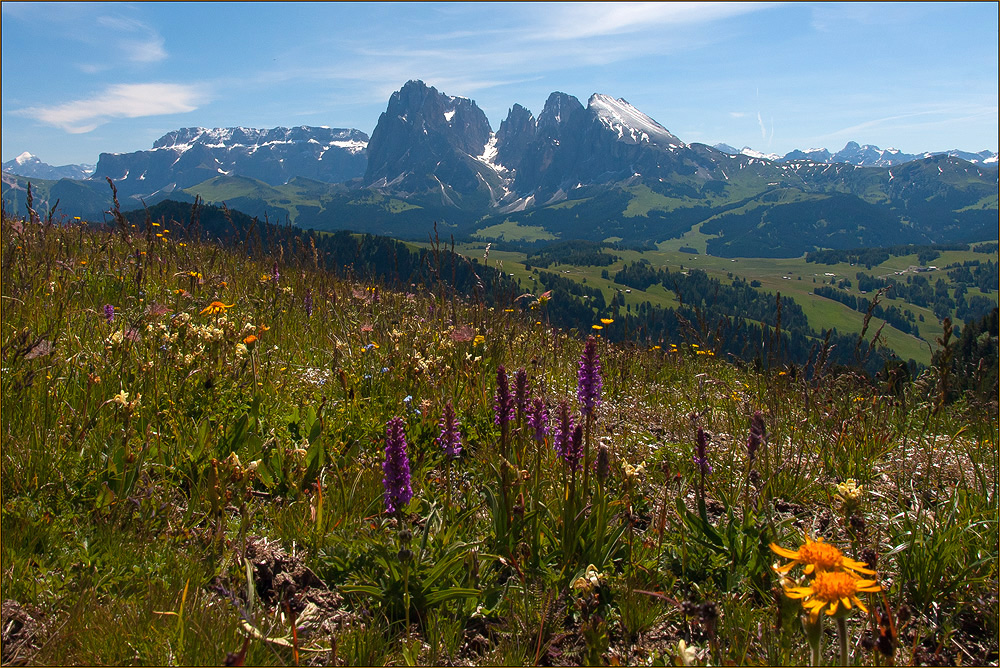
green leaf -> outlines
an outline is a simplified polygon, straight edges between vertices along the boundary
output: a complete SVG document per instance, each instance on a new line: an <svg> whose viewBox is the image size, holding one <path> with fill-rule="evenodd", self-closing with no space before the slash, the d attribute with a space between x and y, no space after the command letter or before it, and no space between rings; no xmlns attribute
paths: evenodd
<svg viewBox="0 0 1000 668"><path fill-rule="evenodd" d="M339 591L350 593L361 593L369 595L378 600L383 600L383 591L377 587L369 585L343 585L339 587Z"/></svg>
<svg viewBox="0 0 1000 668"><path fill-rule="evenodd" d="M453 588L442 589L427 595L424 599L428 605L435 605L452 600L463 598L473 598L477 597L482 593L479 589L467 588L451 587Z"/></svg>
<svg viewBox="0 0 1000 668"><path fill-rule="evenodd" d="M249 416L244 412L237 417L235 422L230 427L227 433L226 440L226 444L229 451L236 452L239 448L241 443L244 441L249 424Z"/></svg>

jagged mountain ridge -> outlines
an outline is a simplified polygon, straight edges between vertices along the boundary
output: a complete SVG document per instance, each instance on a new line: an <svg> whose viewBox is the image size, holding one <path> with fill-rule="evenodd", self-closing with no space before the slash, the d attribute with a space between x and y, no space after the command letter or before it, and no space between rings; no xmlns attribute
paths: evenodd
<svg viewBox="0 0 1000 668"><path fill-rule="evenodd" d="M576 97L560 92L551 93L537 119L519 103L513 106L495 134L474 101L450 97L419 81L410 81L394 94L371 137L365 183L383 193L462 208L486 204L504 211L515 211L566 199L568 191L586 185L607 184L645 175L666 180L674 175L697 174L699 179L722 178L714 157L695 151L661 125L626 101L595 93L584 107ZM468 118L458 123L460 111Z"/></svg>
<svg viewBox="0 0 1000 668"><path fill-rule="evenodd" d="M487 162L476 158L483 154L492 134L488 119L475 103L467 98L448 96L418 81L410 81L390 97L386 111L381 114L368 146L368 161L363 181L366 187L406 198L429 199L438 204L460 208L476 208L496 202L493 189L500 186L500 180Z"/></svg>
<svg viewBox="0 0 1000 668"><path fill-rule="evenodd" d="M764 154L745 145L741 150L725 143L716 144L714 148L730 155L745 155L767 159L777 162L801 160L827 164L841 163L859 166L889 167L940 155L945 155L962 159L973 164L996 165L998 161L998 153L985 150L975 153L953 149L948 151L908 154L894 148L881 149L877 146L868 144L861 145L851 140L840 151L833 153L824 148L813 148L806 150L796 149L782 156L773 153Z"/></svg>
<svg viewBox="0 0 1000 668"><path fill-rule="evenodd" d="M254 129L248 128L184 128L168 133L154 142L152 149L130 153L101 153L93 178L102 182L109 177L116 183L121 197L153 198L193 186L220 175L235 175L256 179L271 185L280 185L297 176L331 183L348 181L364 174L368 136L359 130L338 128L300 126L293 128Z"/></svg>
<svg viewBox="0 0 1000 668"><path fill-rule="evenodd" d="M564 92L551 93L537 119L527 108L515 103L495 133L474 100L445 94L419 81L410 81L393 94L370 139L360 131L302 127L269 130L185 128L165 135L148 151L121 155L103 154L105 173L90 180L35 183L36 210L59 198L64 210L108 200L105 179L115 165L122 176L115 177L124 209L141 201L151 204L165 198L225 202L250 214L290 220L303 227L381 232L408 239L424 239L435 221L458 236L476 234L495 226L517 235L508 224L544 230L557 238L616 239L645 244L685 235L700 228L713 236L707 249L714 254L796 255L814 248L877 245L886 240L924 242L972 241L995 237L997 169L947 156L935 156L892 167L868 167L804 159L780 161L748 149L735 156L700 143L687 144L623 99L594 93L585 105ZM297 158L314 165L347 151L363 166L346 185L325 174L317 178L292 175ZM4 174L4 199L23 200L25 183ZM257 159L270 170L246 170ZM863 218L872 222L852 231Z"/></svg>

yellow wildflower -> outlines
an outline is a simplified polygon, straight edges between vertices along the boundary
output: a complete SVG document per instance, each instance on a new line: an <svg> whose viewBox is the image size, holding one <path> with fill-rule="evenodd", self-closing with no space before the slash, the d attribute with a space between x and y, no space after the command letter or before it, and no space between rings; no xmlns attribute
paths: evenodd
<svg viewBox="0 0 1000 668"><path fill-rule="evenodd" d="M602 330L604 326L595 324L596 325L592 325L592 329L597 330Z"/></svg>
<svg viewBox="0 0 1000 668"><path fill-rule="evenodd" d="M473 346L481 344L485 342L485 337L482 335L476 335L474 339L473 340Z"/></svg>
<svg viewBox="0 0 1000 668"><path fill-rule="evenodd" d="M614 320L610 318L602 318L601 321L602 324L607 325L611 324L615 321Z"/></svg>
<svg viewBox="0 0 1000 668"><path fill-rule="evenodd" d="M814 541L806 533L805 542L797 551L792 551L771 542L770 546L771 550L780 556L794 560L789 563L775 569L779 573L786 573L797 564L804 564L804 571L807 575L817 571L832 571L847 570L859 573L874 575L874 571L867 569L867 564L845 557L839 549L824 542L822 536Z"/></svg>
<svg viewBox="0 0 1000 668"><path fill-rule="evenodd" d="M843 605L842 615L846 615L854 604L867 614L868 610L857 596L861 592L877 592L882 590L875 580L863 580L848 572L842 571L819 571L809 585L786 588L784 592L789 598L802 599L802 605L809 613L811 622L815 623L820 613L824 611L829 617L837 614L839 607Z"/></svg>
<svg viewBox="0 0 1000 668"><path fill-rule="evenodd" d="M834 500L843 507L846 512L852 512L860 504L863 494L863 485L858 485L854 479L849 479L844 482L836 485L837 492L834 496Z"/></svg>

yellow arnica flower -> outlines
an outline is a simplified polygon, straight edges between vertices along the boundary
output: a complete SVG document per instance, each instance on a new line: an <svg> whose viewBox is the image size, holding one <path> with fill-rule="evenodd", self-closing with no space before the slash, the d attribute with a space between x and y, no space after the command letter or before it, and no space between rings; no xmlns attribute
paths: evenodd
<svg viewBox="0 0 1000 668"><path fill-rule="evenodd" d="M858 592L877 592L882 590L875 580L863 580L848 572L842 571L819 571L808 586L786 588L785 593L789 598L802 599L803 608L810 613L810 618L814 623L821 612L825 611L828 616L836 615L841 603L845 613L855 605L867 614L867 609L857 596Z"/></svg>
<svg viewBox="0 0 1000 668"><path fill-rule="evenodd" d="M601 321L604 325L608 325L613 323L614 321L613 319L609 318L602 318Z"/></svg>
<svg viewBox="0 0 1000 668"><path fill-rule="evenodd" d="M770 546L771 550L780 556L794 560L789 563L774 570L780 573L785 573L792 569L796 564L804 564L804 571L807 575L817 571L836 571L847 570L859 573L874 575L874 571L867 569L865 563L856 561L844 556L842 552L834 546L824 543L822 537L814 541L806 533L805 542L797 551L792 551L771 542Z"/></svg>
<svg viewBox="0 0 1000 668"><path fill-rule="evenodd" d="M220 301L213 301L204 309L200 313L203 315L211 315L223 313L228 309L233 307L236 304L226 305Z"/></svg>

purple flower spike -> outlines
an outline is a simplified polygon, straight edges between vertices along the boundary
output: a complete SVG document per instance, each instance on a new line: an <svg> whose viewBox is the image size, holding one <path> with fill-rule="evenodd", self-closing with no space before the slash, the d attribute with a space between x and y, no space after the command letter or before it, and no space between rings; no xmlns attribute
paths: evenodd
<svg viewBox="0 0 1000 668"><path fill-rule="evenodd" d="M499 365L497 369L497 384L495 398L495 414L494 423L500 427L510 422L514 416L514 402L510 393L508 377L504 365Z"/></svg>
<svg viewBox="0 0 1000 668"><path fill-rule="evenodd" d="M412 490L410 482L410 468L407 453L407 446L402 418L397 417L390 420L386 426L386 441L383 484L386 512L392 514L404 508L412 498Z"/></svg>
<svg viewBox="0 0 1000 668"><path fill-rule="evenodd" d="M694 462L700 467L701 473L703 475L711 474L713 470L707 459L707 436L702 428L699 427L697 437L697 453L693 458Z"/></svg>
<svg viewBox="0 0 1000 668"><path fill-rule="evenodd" d="M528 379L526 370L520 367L515 373L514 379L515 391L515 404L517 417L520 425L526 413L528 398Z"/></svg>
<svg viewBox="0 0 1000 668"><path fill-rule="evenodd" d="M307 317L311 318L313 311L313 298L312 289L309 287L303 301L305 310Z"/></svg>
<svg viewBox="0 0 1000 668"><path fill-rule="evenodd" d="M111 324L115 316L115 310L113 305L109 304L104 304L104 313L107 324Z"/></svg>
<svg viewBox="0 0 1000 668"><path fill-rule="evenodd" d="M444 450L447 456L453 459L457 458L462 449L461 438L458 421L451 401L449 400L445 405L440 423L441 428L441 432L437 442Z"/></svg>
<svg viewBox="0 0 1000 668"><path fill-rule="evenodd" d="M581 461L583 458L583 426L577 423L573 429L571 437L568 444L568 449L564 458L568 467L571 472L575 472L579 470L581 465Z"/></svg>
<svg viewBox="0 0 1000 668"><path fill-rule="evenodd" d="M527 419L529 425L533 430L533 436L536 441L542 442L550 431L548 426L549 418L548 410L543 400L539 397L535 397L531 404Z"/></svg>
<svg viewBox="0 0 1000 668"><path fill-rule="evenodd" d="M571 442L574 425L570 410L568 401L564 400L560 401L556 409L557 413L553 444L556 451L564 460L568 462L571 456L572 443Z"/></svg>
<svg viewBox="0 0 1000 668"><path fill-rule="evenodd" d="M579 362L578 379L578 399L585 415L592 416L596 408L600 405L602 384L601 365L598 356L596 339L592 335L587 341Z"/></svg>
<svg viewBox="0 0 1000 668"><path fill-rule="evenodd" d="M280 274L278 266L277 261L273 261L272 277L272 281L277 283L280 278Z"/></svg>

